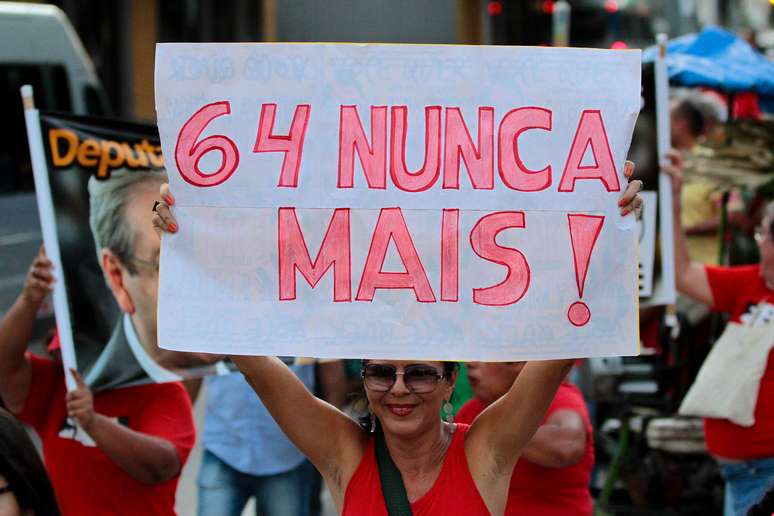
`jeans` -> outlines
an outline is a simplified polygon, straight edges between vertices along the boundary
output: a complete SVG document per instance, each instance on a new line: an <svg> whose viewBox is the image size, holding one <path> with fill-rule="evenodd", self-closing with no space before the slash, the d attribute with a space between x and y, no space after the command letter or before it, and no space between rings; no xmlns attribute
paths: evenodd
<svg viewBox="0 0 774 516"><path fill-rule="evenodd" d="M198 511L199 516L240 516L250 498L255 497L257 516L308 516L309 513L313 468L307 460L296 468L286 472L274 475L258 476L243 473L231 467L209 451L205 450L197 481L199 490Z"/></svg>
<svg viewBox="0 0 774 516"><path fill-rule="evenodd" d="M736 462L719 461L721 473L725 481L725 493L724 516L745 516L748 510L759 501L774 484L774 458L765 458Z"/></svg>

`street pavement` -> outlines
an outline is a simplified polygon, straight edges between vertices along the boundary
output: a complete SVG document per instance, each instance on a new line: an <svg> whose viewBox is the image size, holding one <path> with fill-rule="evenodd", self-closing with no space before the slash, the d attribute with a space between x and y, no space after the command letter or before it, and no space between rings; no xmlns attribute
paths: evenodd
<svg viewBox="0 0 774 516"><path fill-rule="evenodd" d="M38 215L34 193L18 194L0 196L0 316L7 311L22 288L27 268L34 257L42 241Z"/></svg>
<svg viewBox="0 0 774 516"><path fill-rule="evenodd" d="M34 192L18 194L0 196L0 318L5 314L21 291L29 265L37 253L42 241L40 226ZM33 331L32 346L42 346L44 339L50 335L50 330L54 328L53 308L50 296L40 309Z"/></svg>

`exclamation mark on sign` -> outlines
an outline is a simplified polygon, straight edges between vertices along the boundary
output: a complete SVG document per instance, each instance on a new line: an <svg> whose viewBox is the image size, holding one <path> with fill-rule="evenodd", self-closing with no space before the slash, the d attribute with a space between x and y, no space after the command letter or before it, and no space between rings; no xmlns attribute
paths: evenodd
<svg viewBox="0 0 774 516"><path fill-rule="evenodd" d="M580 298L582 298L586 277L591 256L596 242L603 226L605 217L601 216L574 214L568 214L569 229L573 254L577 286ZM587 305L580 300L570 305L567 315L570 322L577 327L586 325L592 316Z"/></svg>

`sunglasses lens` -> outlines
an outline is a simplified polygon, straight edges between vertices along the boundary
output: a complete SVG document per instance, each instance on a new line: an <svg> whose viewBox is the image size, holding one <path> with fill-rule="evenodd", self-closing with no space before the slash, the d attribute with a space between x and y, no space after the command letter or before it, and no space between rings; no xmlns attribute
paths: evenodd
<svg viewBox="0 0 774 516"><path fill-rule="evenodd" d="M429 366L418 365L416 366L410 366L405 369L404 376L404 381L409 389L416 393L427 393L431 392L436 388L441 376L436 368Z"/></svg>
<svg viewBox="0 0 774 516"><path fill-rule="evenodd" d="M396 367L389 365L373 364L369 364L364 367L363 376L364 380L367 387L375 391L388 391L394 383L396 378Z"/></svg>

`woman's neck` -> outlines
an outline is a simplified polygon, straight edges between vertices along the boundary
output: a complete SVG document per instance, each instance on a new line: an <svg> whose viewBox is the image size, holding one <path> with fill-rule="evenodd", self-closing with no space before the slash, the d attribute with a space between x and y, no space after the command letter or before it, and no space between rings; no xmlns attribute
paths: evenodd
<svg viewBox="0 0 774 516"><path fill-rule="evenodd" d="M454 425L440 421L433 430L425 432L417 437L406 438L385 433L385 440L393 461L404 476L413 476L436 470L442 463L450 444L454 430Z"/></svg>

